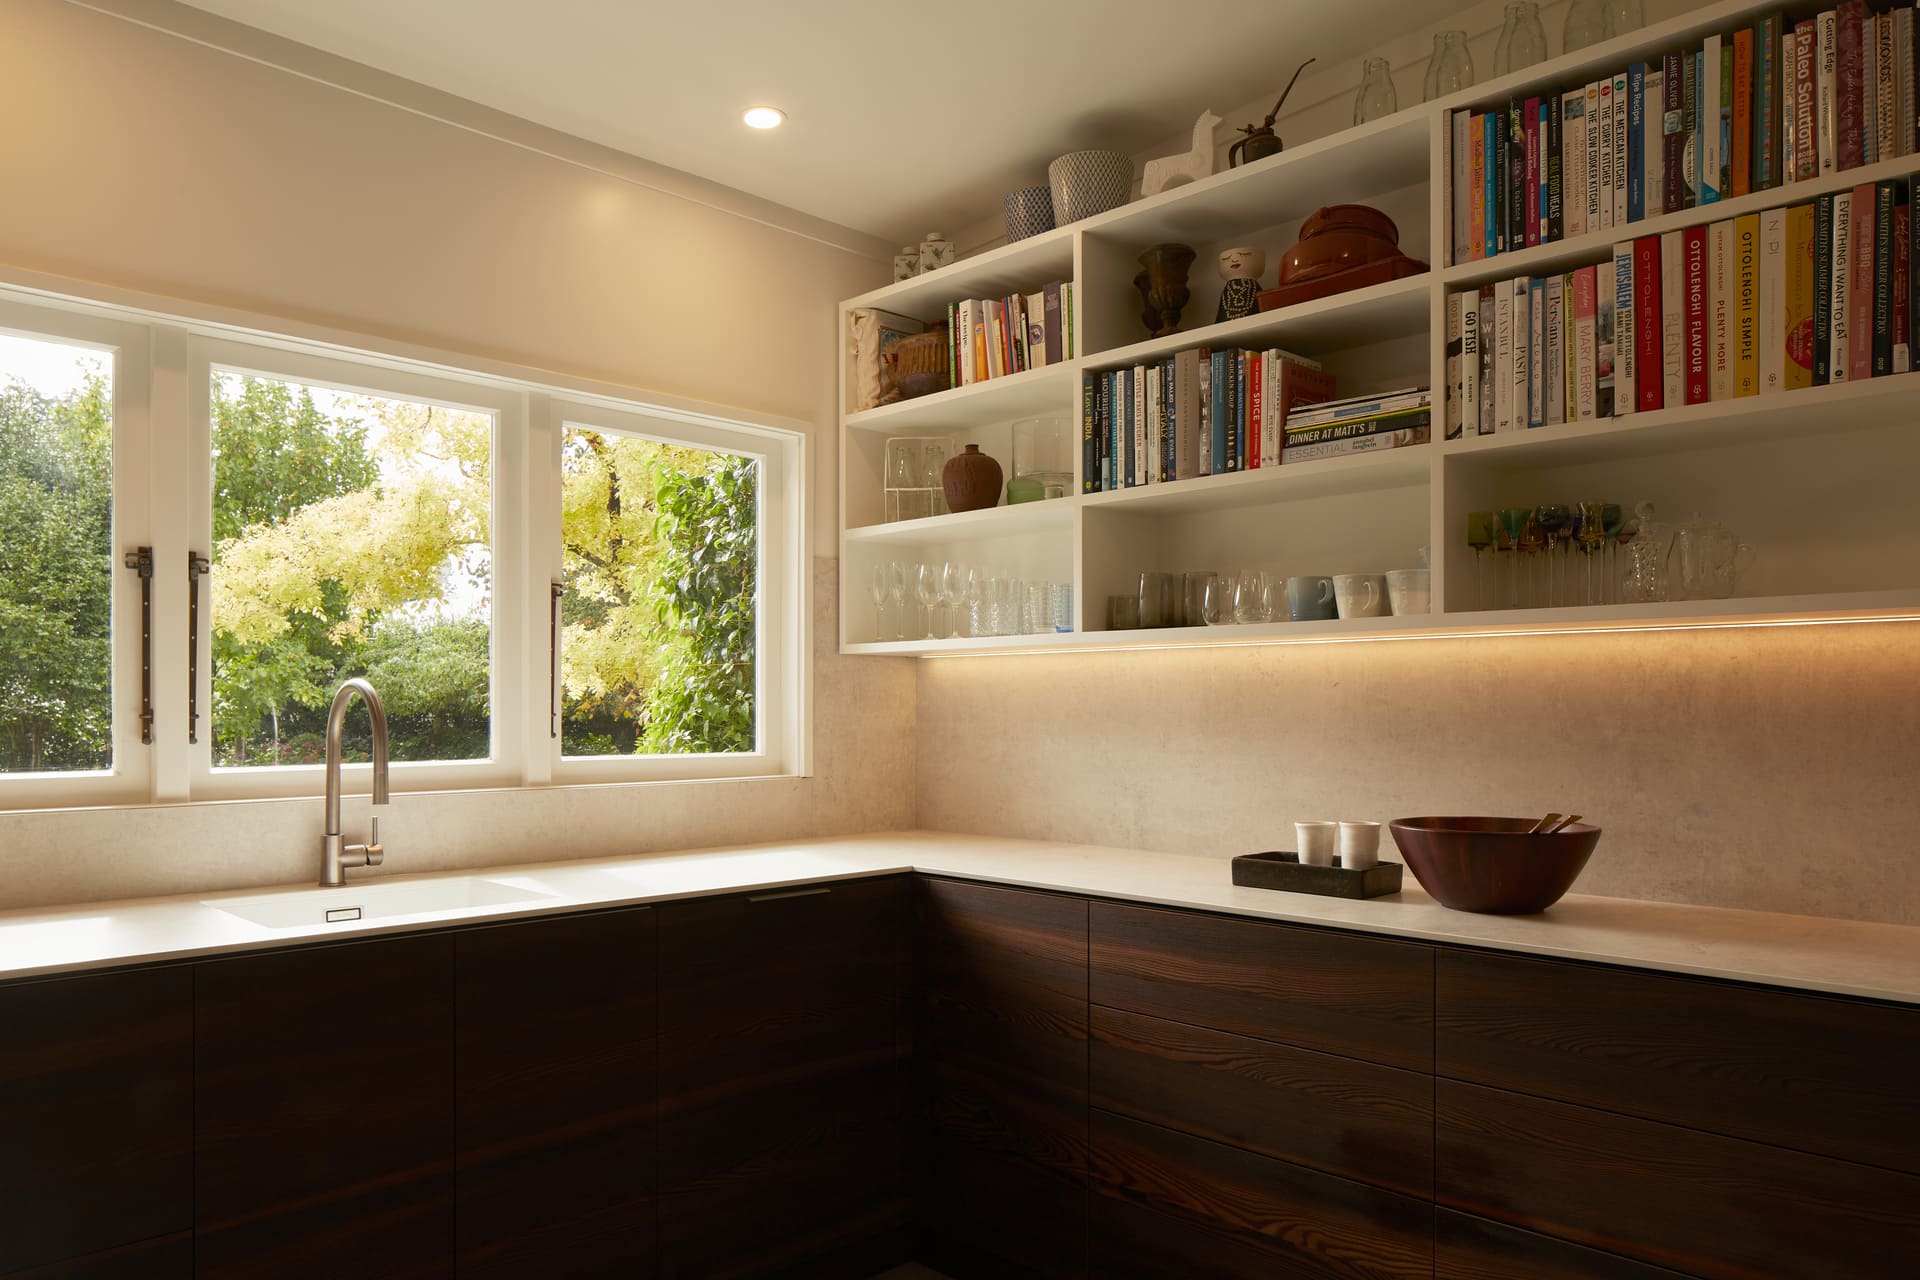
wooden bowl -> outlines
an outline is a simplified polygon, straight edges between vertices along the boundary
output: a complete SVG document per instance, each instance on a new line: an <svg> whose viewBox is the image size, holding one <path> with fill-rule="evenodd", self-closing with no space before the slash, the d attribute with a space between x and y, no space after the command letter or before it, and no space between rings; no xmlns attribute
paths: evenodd
<svg viewBox="0 0 1920 1280"><path fill-rule="evenodd" d="M1555 834L1528 834L1536 819L1488 817L1412 817L1390 823L1393 838L1419 883L1440 903L1455 910L1499 914L1531 914L1548 908L1566 893L1583 870L1602 832L1596 825L1577 823Z"/></svg>

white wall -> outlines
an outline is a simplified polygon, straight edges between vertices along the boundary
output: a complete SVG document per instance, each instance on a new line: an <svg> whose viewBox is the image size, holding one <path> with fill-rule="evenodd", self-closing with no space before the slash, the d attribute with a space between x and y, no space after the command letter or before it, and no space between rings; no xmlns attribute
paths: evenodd
<svg viewBox="0 0 1920 1280"><path fill-rule="evenodd" d="M885 280L884 245L797 214L524 124L159 0L111 0L125 15L190 31L192 40L63 0L7 0L0 17L0 131L0 266L210 307L229 308L812 422L814 550L830 555L835 543L835 302ZM912 825L914 672L906 661L841 660L833 651L834 565L816 560L816 774L809 779L595 788L460 796L397 796L387 829L392 872ZM0 908L307 879L316 867L321 804L319 800L0 815Z"/></svg>

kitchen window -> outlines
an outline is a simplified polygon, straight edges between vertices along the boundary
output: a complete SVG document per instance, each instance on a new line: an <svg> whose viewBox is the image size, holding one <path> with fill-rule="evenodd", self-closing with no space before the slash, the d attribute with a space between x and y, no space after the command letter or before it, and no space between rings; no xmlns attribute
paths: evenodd
<svg viewBox="0 0 1920 1280"><path fill-rule="evenodd" d="M381 693L388 715L395 791L792 774L805 771L807 569L801 496L804 458L798 424L736 418L684 403L659 405L437 363L201 324L0 297L0 808L318 795L327 708L341 679L365 674ZM370 746L366 712L352 708L345 738L350 792L363 786Z"/></svg>

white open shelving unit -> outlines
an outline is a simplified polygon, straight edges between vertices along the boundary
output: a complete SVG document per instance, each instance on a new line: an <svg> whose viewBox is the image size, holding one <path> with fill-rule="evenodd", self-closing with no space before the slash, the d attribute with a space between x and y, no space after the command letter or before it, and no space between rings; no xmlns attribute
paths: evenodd
<svg viewBox="0 0 1920 1280"><path fill-rule="evenodd" d="M1450 294L1516 276L1568 269L1610 257L1614 230L1477 261L1448 263L1446 141L1449 112L1502 105L1515 94L1565 86L1730 29L1780 5L1728 0L1609 42L843 302L838 332L856 307L942 321L949 301L1032 291L1051 279L1074 280L1079 357L1065 363L841 417L841 651L928 656L1920 618L1920 375L1910 374L1464 440L1442 440L1445 304ZM1434 444L1087 495L1049 501L884 524L881 469L888 437L936 435L979 444L1010 473L1011 422L1058 416L1078 440L1082 375L1124 368L1193 346L1281 347L1316 357L1336 374L1343 396L1422 383L1435 388ZM1653 502L1663 520L1704 512L1730 525L1758 553L1736 599L1502 611L1480 610L1465 516L1475 509L1578 501ZM1432 547L1433 612L1427 615L1264 625L1105 631L1106 597L1131 591L1140 572L1261 568L1284 575L1376 572L1413 565L1420 545ZM1433 264L1429 273L1222 324L1209 324L1221 287L1212 270L1219 249L1254 243L1275 263L1317 207L1366 202L1395 218L1406 253ZM866 586L878 562L952 558L1035 580L1072 582L1077 616L1074 634L882 641ZM1173 240L1197 250L1183 333L1145 340L1133 281L1140 251ZM1920 170L1916 155L1631 224L1621 238L1721 220Z"/></svg>

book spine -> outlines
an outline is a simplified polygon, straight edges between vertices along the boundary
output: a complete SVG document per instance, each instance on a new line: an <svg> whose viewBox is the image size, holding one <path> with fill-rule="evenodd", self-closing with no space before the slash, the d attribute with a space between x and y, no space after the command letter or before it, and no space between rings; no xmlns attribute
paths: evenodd
<svg viewBox="0 0 1920 1280"><path fill-rule="evenodd" d="M1735 298L1734 279L1734 221L1726 220L1709 226L1709 346L1710 398L1716 402L1734 398L1734 354L1733 343Z"/></svg>
<svg viewBox="0 0 1920 1280"><path fill-rule="evenodd" d="M1503 222L1498 202L1499 179L1504 161L1504 148L1501 144L1502 131L1498 128L1499 112L1490 112L1478 117L1482 125L1483 141L1482 148L1485 164L1484 186L1482 202L1485 210L1484 257L1493 257L1504 248Z"/></svg>
<svg viewBox="0 0 1920 1280"><path fill-rule="evenodd" d="M1138 369L1121 370L1119 427L1120 487L1126 488L1137 487L1140 483L1143 460L1137 446L1138 413L1137 409Z"/></svg>
<svg viewBox="0 0 1920 1280"><path fill-rule="evenodd" d="M1062 316L1062 293L1061 282L1047 283L1043 291L1043 302L1046 362L1050 365L1062 363L1065 359L1063 343Z"/></svg>
<svg viewBox="0 0 1920 1280"><path fill-rule="evenodd" d="M1632 272L1636 357L1633 390L1638 410L1643 412L1661 409L1664 404L1664 372L1662 360L1662 283L1659 236L1639 236L1633 243L1633 265Z"/></svg>
<svg viewBox="0 0 1920 1280"><path fill-rule="evenodd" d="M1916 146L1915 53L1913 26L1914 9L1900 8L1894 12L1894 32L1895 120L1896 156L1912 155Z"/></svg>
<svg viewBox="0 0 1920 1280"><path fill-rule="evenodd" d="M1549 94L1540 108L1543 134L1543 223L1542 238L1544 242L1558 242L1565 237L1564 218L1565 195L1563 122L1560 96Z"/></svg>
<svg viewBox="0 0 1920 1280"><path fill-rule="evenodd" d="M1509 137L1506 206L1508 247L1515 250L1526 247L1527 181L1526 105L1522 98L1510 99L1508 118Z"/></svg>
<svg viewBox="0 0 1920 1280"><path fill-rule="evenodd" d="M1768 190L1781 186L1781 120L1782 18L1777 14L1763 17L1756 22L1754 30L1754 56L1752 159L1752 190Z"/></svg>
<svg viewBox="0 0 1920 1280"><path fill-rule="evenodd" d="M1664 74L1658 64L1649 64L1646 74L1641 128L1636 135L1641 139L1644 195L1644 215L1650 217L1659 215L1664 209L1664 134L1663 111Z"/></svg>
<svg viewBox="0 0 1920 1280"><path fill-rule="evenodd" d="M1685 404L1707 403L1711 396L1708 337L1710 301L1708 227L1692 226L1682 232L1684 243L1684 276Z"/></svg>
<svg viewBox="0 0 1920 1280"><path fill-rule="evenodd" d="M1840 153L1836 133L1839 123L1839 28L1837 11L1827 10L1818 14L1816 20L1816 92L1818 173L1828 173L1838 170Z"/></svg>
<svg viewBox="0 0 1920 1280"><path fill-rule="evenodd" d="M1480 126L1480 117L1474 115L1469 122L1469 212L1468 249L1469 257L1476 260L1486 257L1486 199L1485 190L1486 156L1484 130Z"/></svg>
<svg viewBox="0 0 1920 1280"><path fill-rule="evenodd" d="M1612 79L1613 97L1613 140L1614 144L1613 167L1613 227L1621 227L1627 222L1627 196L1629 148L1627 75L1624 71Z"/></svg>
<svg viewBox="0 0 1920 1280"><path fill-rule="evenodd" d="M1781 75L1780 104L1781 125L1780 134L1781 183L1785 185L1797 181L1797 104L1792 80L1797 56L1798 34L1790 29L1782 37L1779 67Z"/></svg>
<svg viewBox="0 0 1920 1280"><path fill-rule="evenodd" d="M1480 385L1480 350L1479 305L1477 292L1454 294L1454 301L1459 311L1460 343L1460 424L1458 434L1462 437L1471 437L1479 435Z"/></svg>
<svg viewBox="0 0 1920 1280"><path fill-rule="evenodd" d="M1594 413L1597 418L1614 417L1617 380L1616 312L1617 290L1613 260L1608 258L1595 266L1595 390Z"/></svg>
<svg viewBox="0 0 1920 1280"><path fill-rule="evenodd" d="M1871 13L1863 13L1861 21L1862 73L1861 77L1862 164L1872 164L1878 159L1876 135L1879 117L1878 109L1877 22Z"/></svg>
<svg viewBox="0 0 1920 1280"><path fill-rule="evenodd" d="M1729 38L1721 43L1721 73L1720 88L1721 96L1719 170L1717 190L1722 201L1731 197L1734 90L1734 42Z"/></svg>
<svg viewBox="0 0 1920 1280"><path fill-rule="evenodd" d="M1720 177L1722 161L1718 111L1721 98L1721 36L1711 35L1704 40L1703 53L1704 59L1699 111L1703 144L1698 171L1698 178L1702 204L1713 203L1721 199Z"/></svg>
<svg viewBox="0 0 1920 1280"><path fill-rule="evenodd" d="M1494 431L1505 434L1513 428L1514 309L1511 288L1504 282L1495 286L1495 342Z"/></svg>
<svg viewBox="0 0 1920 1280"><path fill-rule="evenodd" d="M1732 240L1733 253L1731 354L1733 369L1733 394L1737 397L1757 395L1759 367L1759 216L1747 213L1735 219Z"/></svg>
<svg viewBox="0 0 1920 1280"><path fill-rule="evenodd" d="M1578 417L1578 342L1576 318L1577 301L1575 273L1569 272L1558 276L1562 299L1561 375L1563 391L1562 422L1575 422Z"/></svg>
<svg viewBox="0 0 1920 1280"><path fill-rule="evenodd" d="M1509 283L1512 305L1513 386L1511 396L1512 413L1508 427L1524 431L1530 420L1530 404L1529 400L1531 349L1529 344L1531 331L1531 299L1530 282L1527 277L1518 277Z"/></svg>
<svg viewBox="0 0 1920 1280"><path fill-rule="evenodd" d="M1543 413L1544 425L1558 425L1565 421L1565 302L1563 277L1555 274L1545 281L1543 293L1544 311L1544 406Z"/></svg>
<svg viewBox="0 0 1920 1280"><path fill-rule="evenodd" d="M1248 351L1244 356L1247 412L1245 433L1246 469L1252 470L1261 467L1263 417L1266 407L1265 388L1261 380L1262 353Z"/></svg>
<svg viewBox="0 0 1920 1280"><path fill-rule="evenodd" d="M1174 355L1175 383L1175 475L1180 479L1196 478L1205 474L1201 464L1200 363L1198 350L1189 348Z"/></svg>
<svg viewBox="0 0 1920 1280"><path fill-rule="evenodd" d="M1295 446L1290 444L1283 456L1283 461L1290 464L1308 462L1360 453L1378 451L1429 443L1431 426L1419 425L1386 432L1309 445Z"/></svg>
<svg viewBox="0 0 1920 1280"><path fill-rule="evenodd" d="M1325 426L1288 430L1282 455L1290 455L1300 447L1430 425L1432 420L1432 406L1422 406L1395 413L1347 420Z"/></svg>
<svg viewBox="0 0 1920 1280"><path fill-rule="evenodd" d="M1131 371L1130 382L1133 398L1133 421L1135 484L1140 487L1152 483L1155 472L1152 444L1151 421L1148 399L1148 369L1144 366L1137 366Z"/></svg>
<svg viewBox="0 0 1920 1280"><path fill-rule="evenodd" d="M1681 175L1682 189L1681 209L1692 209L1701 203L1698 173L1701 159L1698 104L1701 60L1697 50L1679 55L1682 73Z"/></svg>
<svg viewBox="0 0 1920 1280"><path fill-rule="evenodd" d="M1079 335L1075 315L1075 285L1070 281L1061 283L1061 310L1065 359L1075 359L1080 353Z"/></svg>
<svg viewBox="0 0 1920 1280"><path fill-rule="evenodd" d="M1610 229L1613 224L1612 190L1614 178L1614 143L1612 82L1609 78L1598 84L1598 210L1598 220L1589 222L1589 231Z"/></svg>
<svg viewBox="0 0 1920 1280"><path fill-rule="evenodd" d="M1663 405L1677 407L1685 404L1685 308L1683 235L1678 230L1661 234L1660 240L1661 294L1661 358L1663 378Z"/></svg>
<svg viewBox="0 0 1920 1280"><path fill-rule="evenodd" d="M1456 293L1448 296L1446 304L1446 335L1445 364L1447 381L1445 407L1444 437L1450 440L1460 438L1463 428L1463 399L1465 390L1463 364L1464 358L1463 318L1464 310L1464 295Z"/></svg>
<svg viewBox="0 0 1920 1280"><path fill-rule="evenodd" d="M1810 203L1791 207L1785 211L1784 283L1782 293L1783 326L1782 343L1783 354L1782 377L1784 389L1793 390L1813 386L1814 270L1814 207Z"/></svg>
<svg viewBox="0 0 1920 1280"><path fill-rule="evenodd" d="M1754 67L1753 30L1744 27L1733 34L1733 76L1732 87L1733 109L1730 157L1730 194L1735 196L1747 195L1753 190L1753 81Z"/></svg>
<svg viewBox="0 0 1920 1280"><path fill-rule="evenodd" d="M1615 350L1614 369L1614 416L1626 416L1636 411L1638 391L1637 384L1638 370L1637 305L1635 291L1635 254L1632 240L1615 244L1613 257Z"/></svg>
<svg viewBox="0 0 1920 1280"><path fill-rule="evenodd" d="M1160 382L1162 397L1161 420L1162 442L1162 465L1164 478L1169 482L1182 478L1178 469L1178 439L1176 426L1178 407L1177 361L1175 356L1168 356L1162 361Z"/></svg>
<svg viewBox="0 0 1920 1280"><path fill-rule="evenodd" d="M1107 443L1111 409L1111 375L1103 373L1097 376L1093 430L1092 455L1092 492L1104 492L1112 489L1110 459Z"/></svg>
<svg viewBox="0 0 1920 1280"><path fill-rule="evenodd" d="M1819 172L1817 67L1818 58L1817 21L1810 19L1796 24L1793 54L1794 146L1795 178L1802 181L1816 178Z"/></svg>
<svg viewBox="0 0 1920 1280"><path fill-rule="evenodd" d="M1096 376L1085 372L1082 377L1081 418L1082 431L1080 469L1081 488L1083 493L1098 492L1096 453L1094 449L1095 416L1097 401Z"/></svg>
<svg viewBox="0 0 1920 1280"><path fill-rule="evenodd" d="M1874 184L1861 184L1852 189L1848 266L1850 277L1850 293L1848 377L1851 381L1871 377L1874 313L1874 263L1876 199Z"/></svg>
<svg viewBox="0 0 1920 1280"><path fill-rule="evenodd" d="M1525 149L1525 182L1523 198L1524 233L1528 247L1537 246L1541 241L1541 225L1542 137L1539 124L1539 97L1525 99L1522 105L1522 126Z"/></svg>
<svg viewBox="0 0 1920 1280"><path fill-rule="evenodd" d="M1586 85L1584 113L1586 140L1586 164L1585 168L1586 206L1584 229L1588 235L1604 228L1601 219L1602 166L1601 161L1602 151L1601 142L1605 124L1611 113L1603 118L1600 108L1598 81Z"/></svg>
<svg viewBox="0 0 1920 1280"><path fill-rule="evenodd" d="M1877 85L1875 100L1878 118L1874 134L1876 145L1876 160L1892 160L1897 155L1895 135L1896 95L1893 37L1894 22L1892 13L1877 15L1875 22L1875 66Z"/></svg>
<svg viewBox="0 0 1920 1280"><path fill-rule="evenodd" d="M1544 280L1536 277L1529 281L1528 376L1528 427L1535 428L1545 425L1545 394L1546 314Z"/></svg>
<svg viewBox="0 0 1920 1280"><path fill-rule="evenodd" d="M1661 85L1661 150L1660 155L1662 191L1661 211L1667 213L1678 212L1686 207L1686 190L1682 178L1684 151L1684 80L1681 70L1681 55L1676 52L1663 55Z"/></svg>
<svg viewBox="0 0 1920 1280"><path fill-rule="evenodd" d="M1576 377L1575 384L1575 421L1587 421L1595 418L1597 402L1597 370L1598 268L1589 265L1574 272L1575 288L1574 320Z"/></svg>
<svg viewBox="0 0 1920 1280"><path fill-rule="evenodd" d="M1759 215L1759 271L1757 344L1759 394L1766 395L1784 391L1785 255L1786 209L1773 209Z"/></svg>
<svg viewBox="0 0 1920 1280"><path fill-rule="evenodd" d="M1829 372L1832 383L1844 382L1851 377L1851 284L1853 195L1851 191L1841 191L1834 194L1831 250L1829 256L1831 265L1830 346Z"/></svg>
<svg viewBox="0 0 1920 1280"><path fill-rule="evenodd" d="M1645 113L1646 65L1637 61L1628 69L1626 80L1627 137L1624 151L1626 158L1626 221L1638 221L1645 217Z"/></svg>
<svg viewBox="0 0 1920 1280"><path fill-rule="evenodd" d="M1490 435L1496 431L1495 390L1497 382L1496 369L1496 314L1495 291L1491 285L1481 287L1478 295L1480 364L1479 383L1480 389L1478 427L1480 435Z"/></svg>
<svg viewBox="0 0 1920 1280"><path fill-rule="evenodd" d="M1913 312L1910 286L1911 272L1911 204L1910 200L1896 203L1894 211L1891 282L1893 317L1892 373L1908 373L1912 367L1912 328Z"/></svg>
<svg viewBox="0 0 1920 1280"><path fill-rule="evenodd" d="M1230 407L1228 400L1227 353L1222 350L1210 353L1209 372L1211 386L1210 407L1210 430L1211 474L1223 474L1228 471Z"/></svg>
<svg viewBox="0 0 1920 1280"><path fill-rule="evenodd" d="M1833 251L1835 195L1829 194L1817 197L1814 203L1814 237L1812 257L1814 284L1811 308L1812 322L1812 385L1829 385L1832 379L1832 353Z"/></svg>
<svg viewBox="0 0 1920 1280"><path fill-rule="evenodd" d="M1450 115L1448 137L1449 143L1450 207L1450 263L1456 264L1470 260L1472 254L1470 246L1470 176L1471 164L1470 117L1465 112L1455 112Z"/></svg>
<svg viewBox="0 0 1920 1280"><path fill-rule="evenodd" d="M1893 373L1895 325L1893 298L1895 183L1889 179L1875 184L1872 254L1871 324L1873 337L1870 351L1869 376L1878 377Z"/></svg>
<svg viewBox="0 0 1920 1280"><path fill-rule="evenodd" d="M1142 482L1149 485L1165 482L1160 467L1161 450L1158 425L1159 389L1159 371L1157 365L1142 367L1140 379L1143 385L1143 424L1141 434L1145 443L1141 455Z"/></svg>
<svg viewBox="0 0 1920 1280"><path fill-rule="evenodd" d="M1862 20L1865 6L1858 0L1843 0L1837 8L1836 139L1839 151L1838 166L1842 171L1864 164L1864 51L1862 45Z"/></svg>
<svg viewBox="0 0 1920 1280"><path fill-rule="evenodd" d="M1565 236L1576 237L1584 233L1586 222L1585 180L1586 168L1586 139L1585 94L1583 88L1562 94L1563 202Z"/></svg>

